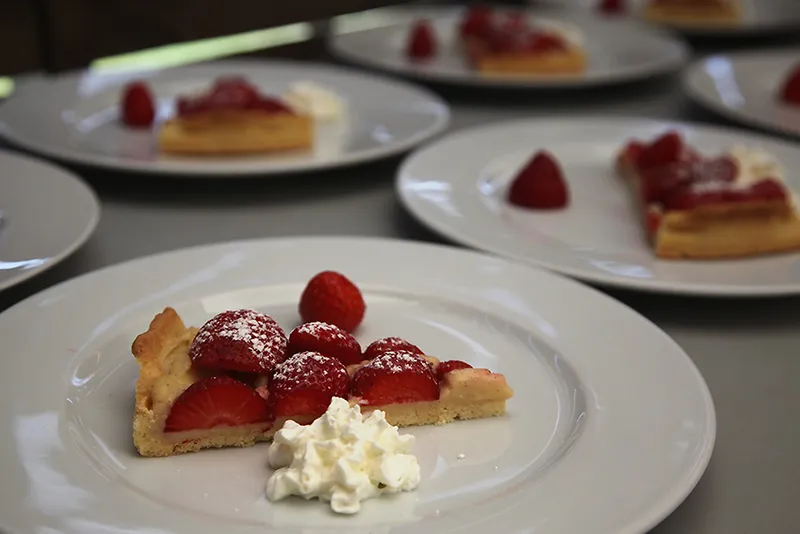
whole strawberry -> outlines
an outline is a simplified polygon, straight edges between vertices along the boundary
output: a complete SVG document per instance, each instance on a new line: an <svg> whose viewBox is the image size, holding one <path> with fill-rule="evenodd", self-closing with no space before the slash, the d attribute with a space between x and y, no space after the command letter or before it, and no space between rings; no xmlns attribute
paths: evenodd
<svg viewBox="0 0 800 534"><path fill-rule="evenodd" d="M567 206L569 202L569 190L561 169L553 155L545 151L539 151L533 157L517 175L511 184L508 195L509 203L526 208L548 210L561 209Z"/></svg>
<svg viewBox="0 0 800 534"><path fill-rule="evenodd" d="M362 321L367 308L362 295L357 286L342 274L332 271L323 271L314 276L308 283L301 296L299 304L299 313L304 323L317 321L332 324L348 332L354 331Z"/></svg>
<svg viewBox="0 0 800 534"><path fill-rule="evenodd" d="M127 126L137 128L147 128L151 126L155 118L155 106L154 99L147 85L143 82L137 81L126 86L123 93L121 106L122 108L122 117L123 121Z"/></svg>

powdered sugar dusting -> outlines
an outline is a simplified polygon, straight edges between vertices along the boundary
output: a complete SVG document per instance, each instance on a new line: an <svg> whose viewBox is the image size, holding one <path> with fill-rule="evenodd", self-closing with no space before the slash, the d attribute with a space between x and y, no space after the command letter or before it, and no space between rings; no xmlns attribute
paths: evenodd
<svg viewBox="0 0 800 534"><path fill-rule="evenodd" d="M309 322L301 325L296 328L297 332L305 335L309 335L318 338L334 339L345 342L349 342L349 335L339 327L325 322Z"/></svg>
<svg viewBox="0 0 800 534"><path fill-rule="evenodd" d="M311 382L327 383L331 381L349 380L349 376L343 364L334 358L312 351L305 351L293 355L278 366L273 377L274 383L284 387L289 387Z"/></svg>
<svg viewBox="0 0 800 534"><path fill-rule="evenodd" d="M425 368L432 369L429 363L424 359L419 356L407 351L391 351L380 355L369 362L365 367L378 370L384 371L388 373L399 373L409 370L418 371Z"/></svg>

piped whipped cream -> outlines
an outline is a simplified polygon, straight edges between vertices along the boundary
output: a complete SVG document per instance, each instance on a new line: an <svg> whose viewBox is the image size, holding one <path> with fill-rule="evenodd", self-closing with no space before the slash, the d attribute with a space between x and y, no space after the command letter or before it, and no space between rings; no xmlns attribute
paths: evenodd
<svg viewBox="0 0 800 534"><path fill-rule="evenodd" d="M312 82L302 81L291 85L288 91L281 96L296 112L312 116L315 120L326 121L339 120L344 112L344 101L333 92Z"/></svg>
<svg viewBox="0 0 800 534"><path fill-rule="evenodd" d="M783 182L785 178L785 172L782 166L774 156L765 150L757 147L739 146L735 146L727 151L735 162L739 171L736 179L737 185L746 186L767 178L771 178Z"/></svg>
<svg viewBox="0 0 800 534"><path fill-rule="evenodd" d="M266 493L268 500L276 501L291 495L298 495L308 499L316 497L329 502L334 513L356 514L361 509L361 501L387 493L395 493L414 490L420 483L420 469L417 459L412 452L415 437L408 435L400 435L397 428L386 421L384 412L376 410L363 417L358 405L351 407L345 399L334 397L325 413L309 425L300 425L290 419L276 434L268 452L269 465L277 470L267 480Z"/></svg>

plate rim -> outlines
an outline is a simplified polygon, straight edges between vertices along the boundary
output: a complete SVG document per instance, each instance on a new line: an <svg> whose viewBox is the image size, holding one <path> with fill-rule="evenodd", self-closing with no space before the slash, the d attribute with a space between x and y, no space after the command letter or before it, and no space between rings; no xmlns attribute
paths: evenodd
<svg viewBox="0 0 800 534"><path fill-rule="evenodd" d="M557 123L562 126L568 123L578 126L584 122L606 122L663 123L700 131L709 131L721 134L731 134L784 145L796 149L790 141L746 130L698 122L626 115L589 114L577 116L559 115L541 118L525 118L494 121L453 131L437 140L419 148L406 157L396 172L394 182L396 195L407 212L419 223L452 243L461 244L475 250L496 255L511 261L546 270L590 284L596 284L600 286L644 293L733 299L740 298L761 298L796 295L800 294L800 283L779 285L756 289L751 286L723 285L706 286L693 284L686 286L658 282L652 283L638 279L622 278L570 268L563 268L546 261L537 260L513 254L471 237L438 221L432 222L426 218L418 203L413 203L403 187L406 175L410 174L408 169L417 157L437 149L439 145L483 131L501 130L523 125L542 127L550 123Z"/></svg>
<svg viewBox="0 0 800 534"><path fill-rule="evenodd" d="M515 263L504 258L454 246L394 238L381 238L362 236L337 236L310 235L306 236L271 238L256 238L195 245L134 258L88 272L45 289L18 302L0 314L0 322L4 322L15 313L22 313L26 307L35 306L37 301L45 299L65 290L68 285L86 284L89 279L99 276L107 276L115 271L119 271L152 261L204 249L211 251L232 247L271 246L314 243L344 243L348 246L365 246L371 244L380 244L413 248L470 258L473 261L490 262L517 270L529 272L534 276L572 286L588 296L623 310L627 314L669 345L672 357L683 366L698 389L707 421L703 434L703 446L695 458L695 466L682 485L674 485L659 497L646 510L630 520L625 533L643 533L660 523L684 502L705 474L715 449L718 423L713 397L705 379L694 361L680 345L659 326L636 310L599 290L554 272L526 265Z"/></svg>
<svg viewBox="0 0 800 534"><path fill-rule="evenodd" d="M477 76L444 75L388 65L381 61L356 57L345 51L337 43L338 38L365 31L374 31L380 27L344 33L331 32L325 39L325 46L330 53L341 61L377 72L391 74L399 78L458 87L506 90L536 90L569 89L576 90L621 85L637 81L650 79L676 72L685 66L691 60L691 50L686 40L676 33L660 28L649 28L652 36L676 47L679 56L675 60L664 61L662 65L639 69L635 71L592 79L578 78L543 79L533 80L506 78L493 78ZM432 12L439 11L438 16L445 16L461 8L457 6L423 6ZM545 11L546 15L561 14L573 15L582 11L569 8L550 8ZM410 12L419 11L419 7L407 7L393 6L387 9ZM641 21L633 20L624 20L623 24L634 26L645 27ZM404 23L396 22L381 27L386 28ZM526 5L525 11L538 13Z"/></svg>
<svg viewBox="0 0 800 534"><path fill-rule="evenodd" d="M694 84L694 78L698 76L704 64L709 60L716 58L728 58L733 65L737 59L756 59L765 57L790 56L796 57L798 53L789 47L774 47L765 49L722 52L704 55L691 61L682 72L680 80L682 90L693 102L708 111L740 125L759 129L763 132L777 133L793 138L800 138L800 127L794 129L782 126L766 119L741 114L710 96Z"/></svg>
<svg viewBox="0 0 800 534"><path fill-rule="evenodd" d="M365 78L384 84L401 85L405 90L439 106L442 111L431 127L387 148L382 146L356 152L348 156L329 161L261 167L256 165L223 170L207 169L197 162L189 163L194 166L188 170L182 165L159 166L157 161L122 160L100 154L84 154L73 149L52 147L16 134L5 118L5 114L15 100L14 95L0 108L0 136L9 144L60 162L107 171L120 171L134 175L159 176L163 178L190 179L222 179L270 178L350 167L407 153L418 145L435 138L448 130L452 121L452 111L449 103L432 90L409 81L397 80L348 66L312 61L302 61L286 59L267 59L243 57L234 57L161 68L104 69L95 72L99 75L115 76L146 74L156 76L170 71L212 68L216 65L229 66L238 64L251 68L268 68L272 66L334 72L353 78ZM87 69L70 71L60 74L54 79L45 78L33 80L22 89L28 91L28 85L33 86L37 89L52 87L52 83L78 77L93 71Z"/></svg>
<svg viewBox="0 0 800 534"><path fill-rule="evenodd" d="M79 190L89 198L93 207L90 217L86 226L70 245L66 247L57 254L50 257L50 261L37 267L19 271L17 275L0 282L0 291L4 291L20 284L60 264L87 243L94 234L102 216L102 205L96 192L82 179L76 173L47 161L22 153L0 148L0 161L4 158L16 159L24 165L45 170L61 177L57 179L70 180L76 184Z"/></svg>

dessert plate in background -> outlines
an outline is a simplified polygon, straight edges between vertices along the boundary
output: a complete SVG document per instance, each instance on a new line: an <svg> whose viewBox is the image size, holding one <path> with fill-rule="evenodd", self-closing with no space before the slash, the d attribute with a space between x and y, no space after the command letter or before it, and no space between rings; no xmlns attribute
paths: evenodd
<svg viewBox="0 0 800 534"><path fill-rule="evenodd" d="M88 274L29 298L0 315L0 332L8 371L0 376L0 482L5 498L0 501L0 530L15 532L51 531L86 534L130 531L188 534L271 532L325 532L414 534L509 532L536 529L538 534L635 534L646 532L675 508L693 488L708 464L715 438L715 415L711 396L695 365L677 345L653 324L620 303L571 280L493 257L453 248L389 240L330 238L304 238L238 242L183 250L136 260ZM272 504L263 497L268 474L266 444L247 449L214 450L165 458L139 458L131 443L131 420L138 367L130 353L131 341L164 306L170 305L195 326L222 310L248 306L270 313L287 329L297 324L297 300L309 277L324 269L340 270L360 285L369 309L357 335L362 342L391 334L406 337L433 355L461 358L505 374L515 391L505 417L402 430L414 434L423 478L418 491L367 501L357 516L333 516L327 503L292 498ZM34 324L48 335L36 335L29 327Z"/></svg>
<svg viewBox="0 0 800 534"><path fill-rule="evenodd" d="M800 190L800 175L791 170L800 167L800 154L796 146L766 137L718 128L645 119L591 116L571 119L540 119L508 122L457 132L420 150L407 159L398 172L397 189L402 202L417 219L442 235L470 246L595 283L643 291L720 296L762 296L800 293L800 253L729 260L699 261L660 260L655 257L642 229L641 216L626 186L614 171L614 158L624 143L632 138L650 139L672 127L682 132L691 144L709 153L739 145L757 146L774 154L788 171L786 180L794 191ZM518 169L539 149L547 149L559 159L571 192L570 205L564 210L545 212L512 208L506 201L507 187Z"/></svg>
<svg viewBox="0 0 800 534"><path fill-rule="evenodd" d="M136 172L166 174L177 176L218 176L235 177L327 169L387 157L407 150L444 130L449 123L449 108L441 99L426 90L404 83L333 66L285 61L238 60L218 62L150 72L112 71L81 71L29 83L0 108L0 131L9 141L47 156L75 163ZM205 89L217 78L225 75L246 77L266 93L279 95L297 81L311 81L335 92L347 104L342 120L316 125L315 147L312 151L281 154L219 157L192 157L160 154L156 148L154 131L129 129L118 120L121 88L132 79L146 79L158 99L159 117L171 116L175 96Z"/></svg>
<svg viewBox="0 0 800 534"><path fill-rule="evenodd" d="M461 85L495 87L579 87L618 83L651 77L678 69L688 59L688 50L682 42L666 34L630 20L601 18L578 10L530 10L530 16L570 23L583 33L584 45L588 58L588 70L582 75L493 77L482 76L470 66L456 40L458 24L464 12L463 8L413 7L387 9L386 23L376 28L351 32L334 27L327 44L332 53L345 60L362 65L428 81ZM432 22L440 47L437 57L423 63L410 61L405 54L405 46L413 21L427 19Z"/></svg>
<svg viewBox="0 0 800 534"><path fill-rule="evenodd" d="M88 240L96 228L100 215L99 202L92 190L73 174L49 164L6 151L0 151L0 210L2 214L0 221L0 289L8 288L24 281L52 267L70 255Z"/></svg>
<svg viewBox="0 0 800 534"><path fill-rule="evenodd" d="M740 52L714 55L697 60L684 71L682 79L684 90L697 103L733 121L750 126L758 127L789 135L800 136L800 105L790 106L779 99L780 90L792 70L800 64L800 50L785 49L766 51Z"/></svg>

